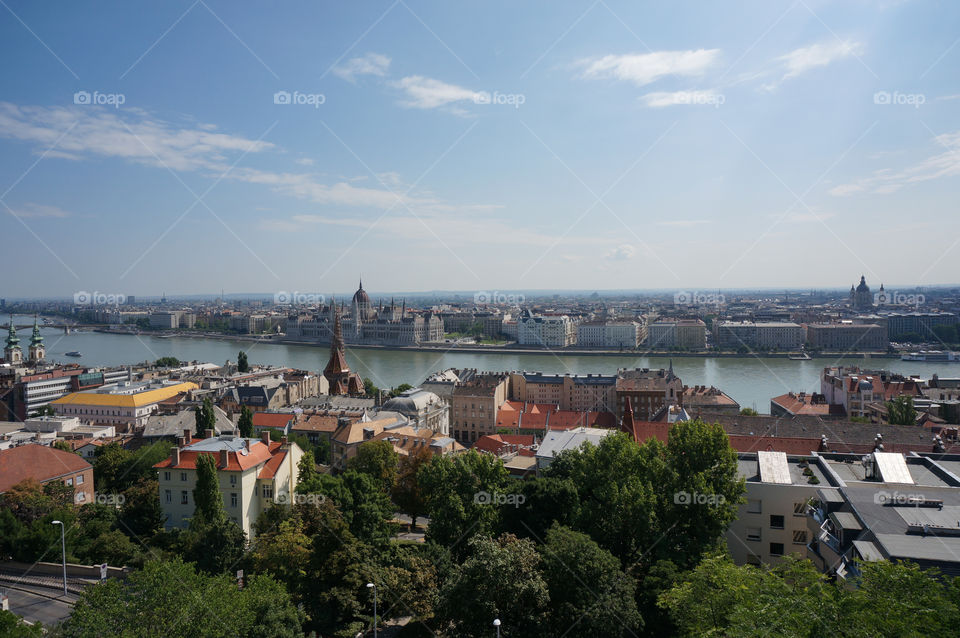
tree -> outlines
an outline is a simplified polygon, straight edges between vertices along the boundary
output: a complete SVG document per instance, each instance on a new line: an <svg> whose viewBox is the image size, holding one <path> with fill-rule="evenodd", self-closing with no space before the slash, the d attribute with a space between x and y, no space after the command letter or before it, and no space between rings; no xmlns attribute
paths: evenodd
<svg viewBox="0 0 960 638"><path fill-rule="evenodd" d="M249 366L247 354L243 351L238 352L238 359L237 366L238 372L245 373L249 371Z"/></svg>
<svg viewBox="0 0 960 638"><path fill-rule="evenodd" d="M758 416L759 413L753 408L745 407L740 410L740 416Z"/></svg>
<svg viewBox="0 0 960 638"><path fill-rule="evenodd" d="M482 534L491 535L499 525L499 508L492 500L505 493L509 475L501 460L493 455L481 454L473 449L465 453L454 456L436 456L418 471L418 477L431 521L427 533L427 539L442 546L451 547L459 554L465 550L465 545L459 542L467 535Z"/></svg>
<svg viewBox="0 0 960 638"><path fill-rule="evenodd" d="M358 447L356 455L348 461L347 468L370 476L385 493L389 493L393 486L397 472L398 456L391 443L385 440L362 442Z"/></svg>
<svg viewBox="0 0 960 638"><path fill-rule="evenodd" d="M543 575L549 590L551 612L544 635L559 637L576 625L576 635L616 637L635 636L643 623L635 605L635 580L622 571L620 562L611 554L601 548L588 536L565 527L555 526L547 534L546 541L541 550Z"/></svg>
<svg viewBox="0 0 960 638"><path fill-rule="evenodd" d="M572 480L566 479L544 477L525 481L517 485L520 498L516 499L517 506L503 508L502 529L521 537L529 537L538 542L543 542L548 530L555 524L570 526L575 525L579 517L580 503L577 488Z"/></svg>
<svg viewBox="0 0 960 638"><path fill-rule="evenodd" d="M155 362L156 367L177 367L182 363L176 357L168 356L158 358Z"/></svg>
<svg viewBox="0 0 960 638"><path fill-rule="evenodd" d="M406 456L400 457L397 469L396 477L392 491L392 497L394 502L402 512L408 515L412 520L411 530L416 528L417 518L422 515L426 507L425 498L417 477L420 469L431 461L434 455L427 447L419 447L412 451Z"/></svg>
<svg viewBox="0 0 960 638"><path fill-rule="evenodd" d="M288 593L271 577L264 575L253 576L242 590L238 588L231 575L210 576L197 572L193 566L178 559L149 561L142 570L132 571L125 580L113 579L86 589L77 602L63 630L65 638L91 638L108 635L142 638L157 636L202 636L206 638L222 638L242 636L293 638L302 635L303 614L294 605Z"/></svg>
<svg viewBox="0 0 960 638"><path fill-rule="evenodd" d="M9 611L0 610L0 636L7 638L40 638L46 634L40 622L32 625L25 622L15 614Z"/></svg>
<svg viewBox="0 0 960 638"><path fill-rule="evenodd" d="M242 406L240 416L238 420L238 427L241 437L248 438L252 438L254 435L253 422L253 414L251 410L248 406Z"/></svg>
<svg viewBox="0 0 960 638"><path fill-rule="evenodd" d="M213 454L201 454L197 456L196 467L196 483L193 493L195 506L193 516L191 520L191 526L218 522L225 519L225 514L223 506L223 498L219 486L216 463Z"/></svg>
<svg viewBox="0 0 960 638"><path fill-rule="evenodd" d="M503 638L536 636L541 635L550 600L547 585L540 570L540 557L532 541L507 534L495 539L478 535L469 541L470 557L457 567L442 591L438 615L442 622L452 627L451 635L481 638L491 635L490 624L494 618L508 619L501 628Z"/></svg>
<svg viewBox="0 0 960 638"><path fill-rule="evenodd" d="M200 405L195 407L194 412L195 412L196 428L195 436L198 438L206 438L206 430L215 430L216 420L216 415L214 411L212 402L209 397L205 397Z"/></svg>
<svg viewBox="0 0 960 638"><path fill-rule="evenodd" d="M413 388L413 386L406 383L402 383L396 387L391 389L389 393L390 397L395 397L399 396L403 393Z"/></svg>
<svg viewBox="0 0 960 638"><path fill-rule="evenodd" d="M379 389L370 378L363 378L365 396L375 398L379 395Z"/></svg>
<svg viewBox="0 0 960 638"><path fill-rule="evenodd" d="M76 453L69 443L65 440L55 440L51 446L53 448L72 453Z"/></svg>
<svg viewBox="0 0 960 638"><path fill-rule="evenodd" d="M123 500L118 517L118 525L120 529L136 538L148 538L158 531L165 521L165 517L158 497L159 491L157 479L143 479L123 492Z"/></svg>
<svg viewBox="0 0 960 638"><path fill-rule="evenodd" d="M912 396L899 396L886 403L887 411L887 419L890 425L915 425L918 413L914 406Z"/></svg>
<svg viewBox="0 0 960 638"><path fill-rule="evenodd" d="M957 326L955 325L941 325L932 327L932 331L937 340L945 344L955 344L959 342Z"/></svg>
<svg viewBox="0 0 960 638"><path fill-rule="evenodd" d="M307 483L298 486L297 491L301 493L314 493L321 494L336 505L353 535L362 542L380 546L388 542L393 533L394 529L390 523L393 513L393 507L387 494L370 475L349 470L342 475L335 477L328 474L318 474Z"/></svg>

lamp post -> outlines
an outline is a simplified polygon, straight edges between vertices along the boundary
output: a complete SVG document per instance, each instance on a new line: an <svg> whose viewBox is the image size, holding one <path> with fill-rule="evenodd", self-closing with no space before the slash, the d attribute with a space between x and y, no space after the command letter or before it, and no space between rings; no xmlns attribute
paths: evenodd
<svg viewBox="0 0 960 638"><path fill-rule="evenodd" d="M496 627L496 634L497 638L500 638L500 628L501 622L498 618L493 621L493 626Z"/></svg>
<svg viewBox="0 0 960 638"><path fill-rule="evenodd" d="M66 572L65 549L65 527L63 522L59 520L55 520L50 523L53 525L60 525L61 529L62 560L63 570L63 590L65 596L67 593L67 579Z"/></svg>
<svg viewBox="0 0 960 638"><path fill-rule="evenodd" d="M377 589L374 583L371 582L366 585L368 589L372 589L374 596L374 611L373 622L374 638L377 638L378 633L377 632Z"/></svg>

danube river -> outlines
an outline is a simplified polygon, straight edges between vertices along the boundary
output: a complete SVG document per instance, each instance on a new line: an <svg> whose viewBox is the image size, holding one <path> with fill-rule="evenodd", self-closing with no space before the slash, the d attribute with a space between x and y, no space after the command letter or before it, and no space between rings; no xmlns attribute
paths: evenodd
<svg viewBox="0 0 960 638"><path fill-rule="evenodd" d="M328 348L228 340L121 335L95 332L75 332L68 335L53 329L43 329L49 359L63 363L76 362L89 366L130 364L167 356L221 364L227 360L236 361L238 350L247 351L251 363L279 365L318 371L326 365ZM768 413L770 398L791 391L819 391L819 374L823 367L839 363L886 369L904 374L960 376L960 364L915 362L887 359L870 360L827 357L804 361L795 361L783 358L735 358L679 357L673 360L674 370L686 385L713 385L723 390L745 407L751 407L762 413ZM550 373L613 373L624 367L667 367L669 358L625 355L589 356L543 354L404 351L348 348L347 359L352 368L381 387L392 387L402 383L419 384L429 373L451 367L470 367L493 371L522 370ZM21 346L28 342L30 330L20 330ZM82 358L65 357L68 351L80 351Z"/></svg>

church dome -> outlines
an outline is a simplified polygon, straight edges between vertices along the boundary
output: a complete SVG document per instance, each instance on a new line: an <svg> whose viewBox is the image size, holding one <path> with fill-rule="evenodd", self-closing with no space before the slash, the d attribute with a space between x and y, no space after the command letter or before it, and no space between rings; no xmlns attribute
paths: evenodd
<svg viewBox="0 0 960 638"><path fill-rule="evenodd" d="M355 293L352 300L354 304L358 305L363 304L369 305L371 301L369 296L362 286L362 281L361 279L358 290Z"/></svg>
<svg viewBox="0 0 960 638"><path fill-rule="evenodd" d="M861 276L860 282L856 289L857 292L869 292L870 290L869 286L866 284L864 276Z"/></svg>

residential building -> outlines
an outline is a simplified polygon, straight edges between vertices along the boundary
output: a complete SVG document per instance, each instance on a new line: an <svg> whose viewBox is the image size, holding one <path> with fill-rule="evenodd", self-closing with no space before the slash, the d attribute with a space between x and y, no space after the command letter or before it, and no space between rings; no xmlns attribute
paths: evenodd
<svg viewBox="0 0 960 638"><path fill-rule="evenodd" d="M363 419L341 424L331 438L331 466L341 471L346 469L348 461L356 455L358 447L363 443L372 440L385 431L404 427L408 424L405 419L401 418L386 417L381 419Z"/></svg>
<svg viewBox="0 0 960 638"><path fill-rule="evenodd" d="M633 322L591 321L578 324L576 341L577 345L585 348L630 349L635 349L640 342L640 323Z"/></svg>
<svg viewBox="0 0 960 638"><path fill-rule="evenodd" d="M822 324L805 324L805 339L811 348L834 351L885 351L889 345L884 328L877 324L859 324L848 321L838 323Z"/></svg>
<svg viewBox="0 0 960 638"><path fill-rule="evenodd" d="M530 435L543 438L549 431L568 430L580 427L597 428L612 428L616 426L616 419L611 411L580 411L559 409L556 404L512 401L507 400L501 405L497 415L496 432L501 434Z"/></svg>
<svg viewBox="0 0 960 638"><path fill-rule="evenodd" d="M896 341L904 336L917 335L926 340L934 342L938 341L933 329L938 326L958 324L958 316L952 313L893 313L886 316L889 339Z"/></svg>
<svg viewBox="0 0 960 638"><path fill-rule="evenodd" d="M155 414L148 418L141 434L142 439L151 442L162 439L173 441L187 429L196 431L196 417L195 410L191 408L180 410L173 414ZM218 406L214 405L213 410L215 416L214 433L216 435L233 433L236 427L225 411Z"/></svg>
<svg viewBox="0 0 960 638"><path fill-rule="evenodd" d="M720 349L737 350L741 348L773 350L797 350L803 343L803 329L799 324L788 322L744 322L724 321L714 323L714 342Z"/></svg>
<svg viewBox="0 0 960 638"><path fill-rule="evenodd" d="M664 318L647 325L647 346L654 350L680 349L687 350L702 350L706 348L706 325L701 319L670 319Z"/></svg>
<svg viewBox="0 0 960 638"><path fill-rule="evenodd" d="M558 454L566 450L575 450L585 443L599 445L605 437L616 432L616 429L604 429L580 427L569 430L555 431L548 432L536 450L536 467L538 474L550 466Z"/></svg>
<svg viewBox="0 0 960 638"><path fill-rule="evenodd" d="M231 434L193 440L190 430L186 430L169 457L154 466L158 473L160 505L166 517L166 529L188 527L195 510L194 491L197 478L197 461L203 454L213 457L216 463L218 480L228 518L240 525L249 538L252 534L254 524L263 511L277 503L292 503L297 480L298 465L303 452L294 442L271 442L266 432L258 439L243 438Z"/></svg>
<svg viewBox="0 0 960 638"><path fill-rule="evenodd" d="M622 419L626 402L629 398L636 420L649 421L657 411L666 405L682 404L683 390L682 381L673 374L672 361L668 370L653 370L647 369L621 370L616 381L616 417L618 422Z"/></svg>
<svg viewBox="0 0 960 638"><path fill-rule="evenodd" d="M797 393L790 392L773 398L770 404L770 415L775 416L815 415L822 417L842 417L846 415L843 405L829 403L823 394L801 392Z"/></svg>
<svg viewBox="0 0 960 638"><path fill-rule="evenodd" d="M479 437L489 434L495 434L498 410L508 397L509 377L506 373L485 373L455 387L453 391L450 416L452 437L465 446L474 443Z"/></svg>
<svg viewBox="0 0 960 638"><path fill-rule="evenodd" d="M92 465L76 454L43 445L28 444L0 450L0 494L7 492L14 486L26 480L32 479L42 484L58 481L74 489L74 503L80 504L92 502L94 493L94 475Z"/></svg>
<svg viewBox="0 0 960 638"><path fill-rule="evenodd" d="M554 404L561 409L581 412L590 411L615 411L617 375L586 374L582 375L556 374L552 375L535 372L510 372L509 396L511 400L541 404Z"/></svg>
<svg viewBox="0 0 960 638"><path fill-rule="evenodd" d="M521 345L528 345L544 347L567 347L575 344L577 334L575 325L567 315L533 315L530 310L525 310L517 319L517 343Z"/></svg>
<svg viewBox="0 0 960 638"><path fill-rule="evenodd" d="M693 387L687 386L683 387L680 403L692 417L697 417L702 414L708 414L712 415L721 414L737 415L740 410L740 404L731 397L716 387L698 385Z"/></svg>
<svg viewBox="0 0 960 638"><path fill-rule="evenodd" d="M840 405L848 416L864 417L869 415L871 403L882 403L900 396L922 397L921 381L882 371L865 371L855 367L825 367L820 376L820 390L827 403Z"/></svg>

